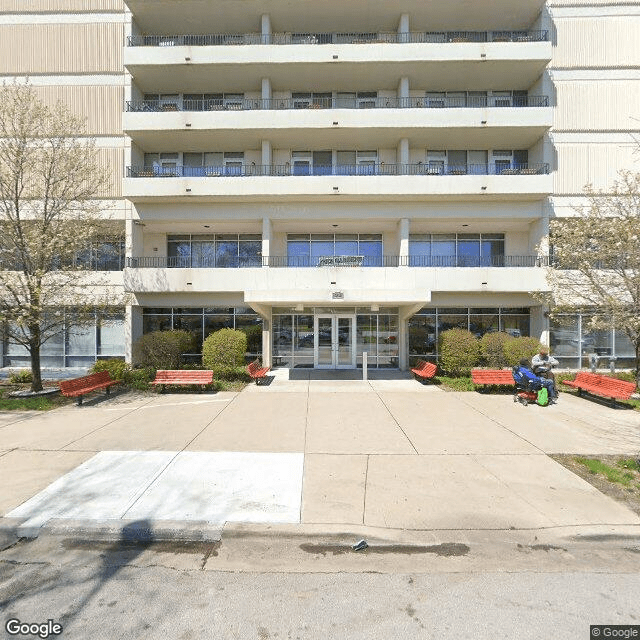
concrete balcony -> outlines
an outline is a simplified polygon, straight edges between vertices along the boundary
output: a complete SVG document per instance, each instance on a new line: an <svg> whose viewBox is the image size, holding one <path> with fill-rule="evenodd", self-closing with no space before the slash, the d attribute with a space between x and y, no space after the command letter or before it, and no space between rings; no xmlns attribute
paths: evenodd
<svg viewBox="0 0 640 640"><path fill-rule="evenodd" d="M476 200L480 199L538 200L552 193L552 180L548 165L543 163L515 165L508 167L492 165L431 166L427 164L401 165L381 163L377 165L355 165L313 168L317 175L294 175L297 169L287 166L199 167L177 167L168 169L149 167L129 167L127 175L123 182L123 195L135 202L207 202L234 201L320 200L340 198L350 200L382 200L392 198L396 200Z"/></svg>
<svg viewBox="0 0 640 640"><path fill-rule="evenodd" d="M189 149L207 151L213 148L254 148L261 140L268 139L275 148L359 146L369 130L375 131L377 146L395 147L402 136L410 138L412 146L435 148L493 148L499 145L506 148L531 148L553 124L553 109L548 106L499 107L495 106L429 108L427 99L410 98L406 108L398 106L398 99L376 99L381 104L390 103L389 107L362 109L322 108L288 109L279 107L284 101L245 100L240 109L196 111L128 111L123 114L123 129L142 149L161 151L182 146L188 141ZM536 104L549 104L546 100Z"/></svg>
<svg viewBox="0 0 640 640"><path fill-rule="evenodd" d="M126 46L124 52L124 63L139 88L147 92L208 92L213 82L227 91L244 91L249 87L260 87L263 78L270 78L273 86L305 86L312 77L315 91L358 90L357 80L366 76L367 86L396 87L400 77L419 78L422 86L436 87L440 90L481 90L496 86L525 90L534 85L552 57L552 44L546 38L546 32L518 32L526 35L518 38L510 32L502 39L494 32L482 33L480 38L476 32L445 32L436 34L372 34L377 37L324 42L329 34L306 34L295 44L273 44L279 33L265 39L257 34L239 35L235 47L229 39L215 45L213 39L236 37L232 36L142 36L130 42L149 42L149 46ZM401 36L410 36L404 42L396 39ZM460 33L460 37L449 37L448 33Z"/></svg>
<svg viewBox="0 0 640 640"><path fill-rule="evenodd" d="M243 292L245 301L258 304L335 304L336 299L345 304L364 303L373 301L391 304L409 304L429 299L431 291L448 292L511 292L524 293L547 290L546 269L538 267L506 267L502 268L482 267L461 268L451 267L334 267L305 268L257 268L234 269L178 268L126 268L124 274L125 290L132 293L231 292Z"/></svg>

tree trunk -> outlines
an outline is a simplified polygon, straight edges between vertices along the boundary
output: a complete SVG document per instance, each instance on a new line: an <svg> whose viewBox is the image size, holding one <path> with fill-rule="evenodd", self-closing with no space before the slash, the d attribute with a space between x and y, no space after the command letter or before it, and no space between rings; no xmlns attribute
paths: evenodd
<svg viewBox="0 0 640 640"><path fill-rule="evenodd" d="M637 387L640 387L640 339L637 339L635 344L636 350L635 365L636 383Z"/></svg>
<svg viewBox="0 0 640 640"><path fill-rule="evenodd" d="M39 327L35 330L36 336L32 330L31 334L31 338L29 346L29 350L31 361L32 382L31 387L31 391L35 392L42 391L43 387L42 383L40 357L40 330Z"/></svg>

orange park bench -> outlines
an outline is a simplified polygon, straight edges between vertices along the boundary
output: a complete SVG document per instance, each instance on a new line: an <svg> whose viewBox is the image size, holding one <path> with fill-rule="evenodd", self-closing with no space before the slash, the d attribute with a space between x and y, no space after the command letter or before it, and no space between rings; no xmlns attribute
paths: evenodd
<svg viewBox="0 0 640 640"><path fill-rule="evenodd" d="M437 366L433 363L422 360L418 361L415 367L410 370L414 374L415 378L420 380L424 385L424 381L428 379L432 379L435 375L437 370Z"/></svg>
<svg viewBox="0 0 640 640"><path fill-rule="evenodd" d="M514 386L515 382L512 373L511 369L503 369L499 370L491 369L472 369L471 373L473 385L480 386L484 385L486 390L490 386L498 385Z"/></svg>
<svg viewBox="0 0 640 640"><path fill-rule="evenodd" d="M155 379L151 384L155 386L161 385L161 392L164 392L164 387L170 385L175 386L200 385L203 392L205 386L213 382L213 370L157 370Z"/></svg>
<svg viewBox="0 0 640 640"><path fill-rule="evenodd" d="M580 371L577 375L574 381L562 380L563 384L577 389L580 396L583 390L589 393L611 399L612 406L615 406L615 399L628 400L635 391L636 386L635 383L621 380L603 375Z"/></svg>
<svg viewBox="0 0 640 640"><path fill-rule="evenodd" d="M245 368L250 377L256 381L256 385L258 385L260 380L266 380L266 375L269 371L271 367L262 367L256 362L252 362Z"/></svg>
<svg viewBox="0 0 640 640"><path fill-rule="evenodd" d="M78 397L77 405L82 406L83 396L90 392L105 388L106 392L106 396L110 394L110 387L118 383L118 381L112 379L107 370L77 378L60 382L59 387L62 394L67 397Z"/></svg>

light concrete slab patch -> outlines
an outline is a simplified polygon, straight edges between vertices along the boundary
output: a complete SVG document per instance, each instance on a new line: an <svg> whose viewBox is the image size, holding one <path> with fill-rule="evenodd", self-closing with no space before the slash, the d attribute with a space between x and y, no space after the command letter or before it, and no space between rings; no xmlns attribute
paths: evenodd
<svg viewBox="0 0 640 640"><path fill-rule="evenodd" d="M121 519L137 522L167 520L201 521L220 524L227 521L273 523L299 523L303 465L302 453L269 454L234 452L205 453L197 452L170 452L106 451L98 454L54 482L34 497L7 514L11 518L25 518L22 529L32 531L52 519L63 519L99 521Z"/></svg>
<svg viewBox="0 0 640 640"><path fill-rule="evenodd" d="M262 396L242 393L186 448L191 451L303 452L307 407L307 393L266 394Z"/></svg>
<svg viewBox="0 0 640 640"><path fill-rule="evenodd" d="M122 416L113 413L109 414L113 421L106 426L78 439L65 448L69 450L121 450L125 451L140 450L175 451L181 450L227 406L228 402L211 400L197 403L183 404L156 404L143 406Z"/></svg>
<svg viewBox="0 0 640 640"><path fill-rule="evenodd" d="M217 523L227 522L296 523L300 522L300 507L303 466L303 457L302 453L182 452L172 462L157 480L125 514L128 519L195 520Z"/></svg>
<svg viewBox="0 0 640 640"><path fill-rule="evenodd" d="M45 489L7 515L11 517L27 518L24 527L41 526L52 518L93 519L112 519L122 517L125 512L175 456L175 452L117 452L105 451L97 454L78 467L55 481Z"/></svg>
<svg viewBox="0 0 640 640"><path fill-rule="evenodd" d="M80 452L48 451L33 451L13 450L0 457L0 476L6 480L0 496L0 513L5 514L10 510L14 509L49 485L58 478L75 468L93 455L92 453Z"/></svg>
<svg viewBox="0 0 640 640"><path fill-rule="evenodd" d="M363 522L367 456L359 455L341 455L309 454L305 458L304 481L302 503L302 522L307 523L334 523L359 524Z"/></svg>
<svg viewBox="0 0 640 640"><path fill-rule="evenodd" d="M5 426L28 419L28 418L39 415L42 415L42 413L38 411L0 411L0 429Z"/></svg>
<svg viewBox="0 0 640 640"><path fill-rule="evenodd" d="M594 487L553 460L545 456L476 456L475 460L492 473L531 506L544 514L557 525L570 525L597 524L616 525L640 524L640 518L626 507L601 493Z"/></svg>
<svg viewBox="0 0 640 640"><path fill-rule="evenodd" d="M540 453L538 449L523 439L504 428L489 417L460 401L460 398L448 393L441 393L436 395L415 393L381 393L381 398L412 442L420 454L516 453Z"/></svg>
<svg viewBox="0 0 640 640"><path fill-rule="evenodd" d="M416 453L410 442L391 416L375 393L311 393L309 397L308 421L306 443L306 453L363 454L401 453L408 454Z"/></svg>
<svg viewBox="0 0 640 640"><path fill-rule="evenodd" d="M386 392L403 392L433 394L443 394L444 392L438 387L429 383L423 384L413 379L399 380L380 380L370 379L369 383L372 389L379 393Z"/></svg>
<svg viewBox="0 0 640 640"><path fill-rule="evenodd" d="M309 380L309 393L351 393L366 394L375 393L374 390L367 381L357 380L341 380L337 381L327 380Z"/></svg>
<svg viewBox="0 0 640 640"><path fill-rule="evenodd" d="M248 393L255 394L253 393L269 394L274 392L279 393L307 393L309 388L309 380L295 380L275 379L269 384L263 384L257 385L254 383L247 385L242 392L244 394Z"/></svg>
<svg viewBox="0 0 640 640"><path fill-rule="evenodd" d="M470 456L370 456L369 461L365 515L365 524L371 526L414 529L431 529L532 528L548 526L555 524L547 515L531 506L504 483ZM514 456L514 465L518 464L519 456Z"/></svg>
<svg viewBox="0 0 640 640"><path fill-rule="evenodd" d="M94 410L83 411L83 407L73 407L51 411L31 418L25 421L12 424L0 429L0 445L3 449L12 448L50 450L59 449L96 429L114 420L117 414Z"/></svg>

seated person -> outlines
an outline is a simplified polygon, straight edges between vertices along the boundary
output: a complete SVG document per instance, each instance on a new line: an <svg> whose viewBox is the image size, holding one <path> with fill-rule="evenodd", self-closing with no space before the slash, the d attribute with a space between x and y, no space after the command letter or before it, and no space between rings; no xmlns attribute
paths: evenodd
<svg viewBox="0 0 640 640"><path fill-rule="evenodd" d="M533 373L541 377L555 381L555 376L552 371L552 368L560 363L553 357L549 355L549 347L542 345L539 349L539 353L534 356L532 360L532 369Z"/></svg>
<svg viewBox="0 0 640 640"><path fill-rule="evenodd" d="M547 388L548 394L550 400L556 400L558 396L555 386L554 380L546 379L540 377L536 375L531 371L529 362L526 358L521 360L517 369L520 375L527 380Z"/></svg>

